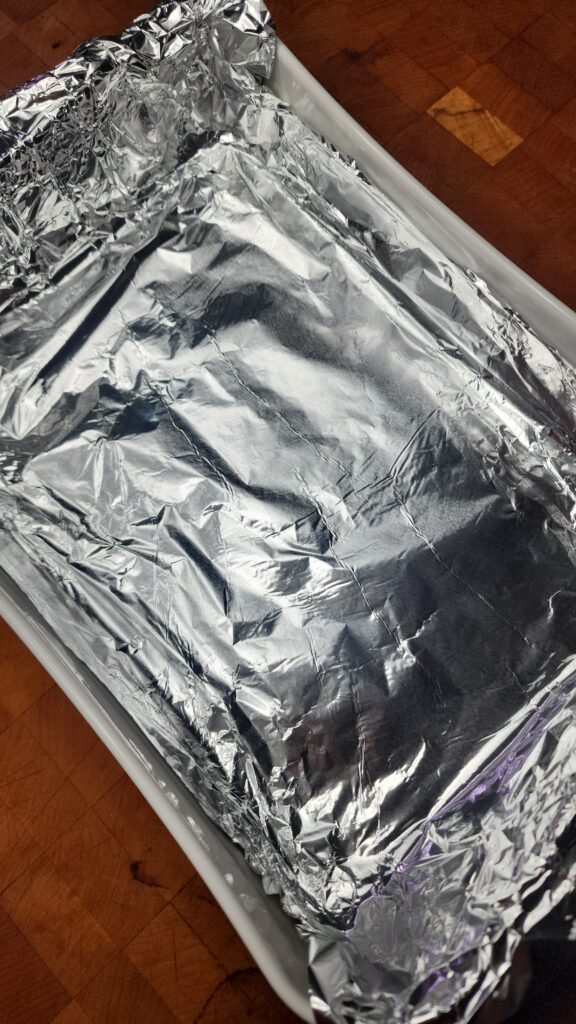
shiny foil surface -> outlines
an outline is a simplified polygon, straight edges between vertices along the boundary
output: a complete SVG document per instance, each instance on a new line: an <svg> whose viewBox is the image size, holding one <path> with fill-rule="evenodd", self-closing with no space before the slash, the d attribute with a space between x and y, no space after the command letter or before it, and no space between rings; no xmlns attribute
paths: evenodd
<svg viewBox="0 0 576 1024"><path fill-rule="evenodd" d="M570 827L575 817L576 491L576 373L480 280L445 258L391 202L283 106L264 86L276 50L272 23L260 0L200 0L162 5L118 38L88 43L54 71L1 101L0 562L66 644L113 692L285 906L308 943L313 1010L341 1024L418 1024L450 1011L467 1021L507 969L519 940L574 888Z"/></svg>

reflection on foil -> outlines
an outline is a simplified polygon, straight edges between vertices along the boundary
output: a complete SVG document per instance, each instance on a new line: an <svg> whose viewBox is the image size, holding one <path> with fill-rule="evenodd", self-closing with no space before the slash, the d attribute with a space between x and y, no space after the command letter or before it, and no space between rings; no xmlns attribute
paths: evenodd
<svg viewBox="0 0 576 1024"><path fill-rule="evenodd" d="M313 1007L338 1022L425 1022L455 1006L465 1020L499 981L522 935L572 889L569 848L558 841L574 818L576 597L574 510L576 475L576 376L477 276L445 258L400 211L279 103L261 83L274 62L274 31L260 0L202 0L163 5L118 38L89 43L50 75L2 100L2 248L0 410L1 566L22 586L46 621L117 696L223 829L236 840L308 940Z"/></svg>

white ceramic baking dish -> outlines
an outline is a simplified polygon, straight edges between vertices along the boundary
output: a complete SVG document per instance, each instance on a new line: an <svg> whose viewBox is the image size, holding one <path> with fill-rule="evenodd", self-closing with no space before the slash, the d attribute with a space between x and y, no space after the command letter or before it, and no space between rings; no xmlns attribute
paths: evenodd
<svg viewBox="0 0 576 1024"><path fill-rule="evenodd" d="M257 876L248 868L239 851L204 815L197 804L112 696L79 662L69 655L55 634L41 621L29 602L7 577L0 573L0 613L69 697L135 783L203 878L278 995L301 1019L312 1023L314 1018L307 998L306 952L293 924L281 910L278 901L264 894ZM297 113L341 151L354 158L359 167L399 205L446 254L476 271L538 331L574 363L576 351L576 314L533 281L467 225L421 185L359 126L305 69L281 42L270 87Z"/></svg>

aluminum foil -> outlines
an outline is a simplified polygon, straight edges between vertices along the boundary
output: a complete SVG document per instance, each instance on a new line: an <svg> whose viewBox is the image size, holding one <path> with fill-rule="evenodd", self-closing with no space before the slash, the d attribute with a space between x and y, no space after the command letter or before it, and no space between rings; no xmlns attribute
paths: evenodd
<svg viewBox="0 0 576 1024"><path fill-rule="evenodd" d="M119 699L283 903L308 941L312 1004L318 1015L343 1022L427 1022L450 1010L466 1021L506 971L519 940L574 888L570 825L575 818L576 487L576 375L565 362L471 272L446 259L392 203L273 97L262 83L274 60L274 29L260 0L203 0L162 5L118 38L89 43L50 74L1 101L0 566L24 589L43 618Z"/></svg>

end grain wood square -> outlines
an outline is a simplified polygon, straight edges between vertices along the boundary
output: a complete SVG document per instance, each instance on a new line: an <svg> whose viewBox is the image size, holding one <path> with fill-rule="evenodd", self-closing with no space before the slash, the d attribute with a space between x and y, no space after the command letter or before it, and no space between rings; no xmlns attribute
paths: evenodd
<svg viewBox="0 0 576 1024"><path fill-rule="evenodd" d="M22 721L37 742L37 746L47 752L65 776L69 775L97 742L94 732L85 720L59 687L54 686L37 701L22 717Z"/></svg>
<svg viewBox="0 0 576 1024"><path fill-rule="evenodd" d="M544 16L529 27L523 35L523 39L536 50L540 52L570 74L574 74L576 67L576 33L565 23L560 21L551 14Z"/></svg>
<svg viewBox="0 0 576 1024"><path fill-rule="evenodd" d="M54 843L64 834L80 819L87 809L86 801L67 778L37 816L29 820L28 827L29 833L46 852L50 853Z"/></svg>
<svg viewBox="0 0 576 1024"><path fill-rule="evenodd" d="M360 59L354 69L355 74L367 70L375 77L376 81L392 92L403 102L416 112L420 113L441 96L445 88L443 84L390 41L384 41L373 48Z"/></svg>
<svg viewBox="0 0 576 1024"><path fill-rule="evenodd" d="M178 1024L177 1019L139 971L133 966L124 954L120 954L109 962L78 996L77 1001L85 1012L91 1024ZM227 1019L236 1024L237 1018L233 1016ZM224 1024L226 1018L222 1018L220 1024Z"/></svg>
<svg viewBox="0 0 576 1024"><path fill-rule="evenodd" d="M15 814L0 801L0 893L4 892L23 872L39 861L42 855L42 849Z"/></svg>
<svg viewBox="0 0 576 1024"><path fill-rule="evenodd" d="M45 10L17 30L18 34L27 47L39 57L47 67L51 67L66 57L77 45L77 40L73 33L62 24L53 14L51 10Z"/></svg>
<svg viewBox="0 0 576 1024"><path fill-rule="evenodd" d="M453 208L460 216L498 249L511 259L516 261L534 251L540 243L542 232L541 224L500 188L495 183L491 174L489 174L455 199Z"/></svg>
<svg viewBox="0 0 576 1024"><path fill-rule="evenodd" d="M320 0L308 11L303 12L300 17L303 28L312 34L316 34L322 7L326 7L326 15L322 20L321 36L330 44L332 54L344 48L359 53L364 53L377 43L381 38L380 33L359 16L341 0L331 0L327 5L326 0Z"/></svg>
<svg viewBox="0 0 576 1024"><path fill-rule="evenodd" d="M428 0L346 0L348 8L354 11L357 17L361 17L363 21L377 29L382 36L387 36L397 30L416 13L426 7ZM270 5L273 9L276 0L271 0ZM286 0L289 5L292 0Z"/></svg>
<svg viewBox="0 0 576 1024"><path fill-rule="evenodd" d="M12 723L13 719L5 707L0 703L0 734Z"/></svg>
<svg viewBox="0 0 576 1024"><path fill-rule="evenodd" d="M576 141L576 101L572 101L550 119L550 124L559 129L575 141Z"/></svg>
<svg viewBox="0 0 576 1024"><path fill-rule="evenodd" d="M498 163L522 142L522 138L469 94L459 87L455 87L441 98L428 109L428 113L441 125L454 135L471 150L492 166Z"/></svg>
<svg viewBox="0 0 576 1024"><path fill-rule="evenodd" d="M16 32L11 32L0 39L0 85L4 91L16 87L24 82L29 81L46 69L46 62L24 44Z"/></svg>
<svg viewBox="0 0 576 1024"><path fill-rule="evenodd" d="M202 942L172 906L168 906L132 940L126 951L130 960L139 970L182 1024L190 1024L200 1017L204 1007L219 985L225 980L227 972L219 964Z"/></svg>
<svg viewBox="0 0 576 1024"><path fill-rule="evenodd" d="M258 969L254 968L228 977L216 990L206 1005L196 1024L261 1024L268 1024L272 1021L276 1024L296 1024L293 1014L287 1008L269 988L265 980Z"/></svg>
<svg viewBox="0 0 576 1024"><path fill-rule="evenodd" d="M150 8L150 4L144 0L100 0L104 7L110 12L121 19L125 27L137 17L147 12Z"/></svg>
<svg viewBox="0 0 576 1024"><path fill-rule="evenodd" d="M404 25L393 37L397 46L448 88L454 86L477 67L477 62L471 54L464 51L453 40L443 33L430 17L418 15Z"/></svg>
<svg viewBox="0 0 576 1024"><path fill-rule="evenodd" d="M459 83L460 87L473 96L502 121L524 138L549 117L549 111L534 97L529 95L503 73L492 63L485 63L465 79Z"/></svg>
<svg viewBox="0 0 576 1024"><path fill-rule="evenodd" d="M0 1019L7 1024L49 1024L69 1000L68 994L7 914L0 910L0 996L1 1000Z"/></svg>
<svg viewBox="0 0 576 1024"><path fill-rule="evenodd" d="M20 820L25 824L34 820L43 810L63 783L65 776L57 765L48 755L20 718L0 734L0 797L8 807L14 810Z"/></svg>
<svg viewBox="0 0 576 1024"><path fill-rule="evenodd" d="M484 61L488 59L508 41L507 36L482 14L474 10L462 0L436 0L430 10L430 15L432 19L452 41L479 61Z"/></svg>
<svg viewBox="0 0 576 1024"><path fill-rule="evenodd" d="M447 132L425 112L391 141L389 148L393 155L402 154L399 159L404 160L407 154L416 157L422 167L428 166L433 180L437 178L446 183L450 189L462 189L470 186L487 172L486 164L474 153L454 136Z"/></svg>
<svg viewBox="0 0 576 1024"><path fill-rule="evenodd" d="M128 853L134 878L144 878L154 882L156 892L167 902L195 876L194 868L135 786L127 777L123 778L98 801L94 808L97 815Z"/></svg>
<svg viewBox="0 0 576 1024"><path fill-rule="evenodd" d="M522 39L515 39L492 57L492 63L523 89L527 93L532 96L548 109L555 111L559 109L576 96L576 78L547 57L537 51Z"/></svg>
<svg viewBox="0 0 576 1024"><path fill-rule="evenodd" d="M576 276L574 270L576 266L576 231L569 230L565 232L561 231L544 240L532 254L527 258L526 265L527 271L534 276L557 295L572 308L576 307ZM574 1017L562 1015L558 1014L558 1021L564 1024L572 1024Z"/></svg>
<svg viewBox="0 0 576 1024"><path fill-rule="evenodd" d="M576 139L568 135L559 127L551 119L529 136L524 145L524 150L557 180L567 187L571 192L576 193Z"/></svg>
<svg viewBox="0 0 576 1024"><path fill-rule="evenodd" d="M343 89L334 88L334 83L329 83L338 99L345 102L348 109L378 141L385 144L415 119L415 112L392 92L381 85L373 75L366 70L356 75L349 75L348 80L343 79L341 74L336 75Z"/></svg>
<svg viewBox="0 0 576 1024"><path fill-rule="evenodd" d="M117 34L123 30L125 20L116 12L109 11L96 0L92 0L88 3L84 0L56 0L51 9L51 13L65 26L69 26L77 43L96 36Z"/></svg>
<svg viewBox="0 0 576 1024"><path fill-rule="evenodd" d="M0 38L7 35L14 30L14 23L11 18L0 9Z"/></svg>
<svg viewBox="0 0 576 1024"><path fill-rule="evenodd" d="M52 1024L91 1024L87 1016L76 1001L72 1001L67 1006L53 1021Z"/></svg>
<svg viewBox="0 0 576 1024"><path fill-rule="evenodd" d="M175 897L172 902L175 907L191 929L229 974L255 967L254 961L233 927L221 911L203 881L197 876L188 883Z"/></svg>
<svg viewBox="0 0 576 1024"><path fill-rule="evenodd" d="M139 876L133 871L130 856L95 813L90 809L72 828L55 843L49 855L60 874L79 896L87 909L116 945L121 946L130 941L166 904L160 892L160 883L150 877Z"/></svg>
<svg viewBox="0 0 576 1024"><path fill-rule="evenodd" d="M15 22L20 23L25 23L50 6L53 0L26 0L26 3L21 0L0 0L0 8L2 12Z"/></svg>
<svg viewBox="0 0 576 1024"><path fill-rule="evenodd" d="M334 53L334 46L323 36L320 24L311 29L304 26L299 18L295 18L289 6L289 0L275 0L272 11L274 18L278 35L287 46L296 53L307 68L317 75L325 60Z"/></svg>
<svg viewBox="0 0 576 1024"><path fill-rule="evenodd" d="M114 951L114 947L107 935L77 896L47 860L42 860L25 871L0 897L0 903L62 985L74 996L98 973Z"/></svg>
<svg viewBox="0 0 576 1024"><path fill-rule="evenodd" d="M558 229L566 230L575 225L576 213L573 193L558 180L553 178L545 169L526 152L517 151L512 154L499 166L492 179L496 185L525 211L547 229L547 233L552 233Z"/></svg>
<svg viewBox="0 0 576 1024"><path fill-rule="evenodd" d="M13 719L23 714L40 697L54 685L51 678L5 622L0 619L0 657L1 661L0 684L0 704Z"/></svg>
<svg viewBox="0 0 576 1024"><path fill-rule="evenodd" d="M470 6L476 9L483 17L491 20L503 33L512 38L523 31L550 7L550 0L467 0Z"/></svg>
<svg viewBox="0 0 576 1024"><path fill-rule="evenodd" d="M95 743L73 770L70 775L70 780L81 794L89 806L96 802L124 776L123 770L110 752L100 740L95 737Z"/></svg>

